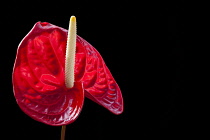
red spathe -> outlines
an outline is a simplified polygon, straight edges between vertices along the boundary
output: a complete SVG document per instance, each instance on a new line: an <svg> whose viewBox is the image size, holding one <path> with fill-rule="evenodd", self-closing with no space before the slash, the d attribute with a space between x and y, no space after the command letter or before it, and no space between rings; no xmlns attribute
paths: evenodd
<svg viewBox="0 0 210 140"><path fill-rule="evenodd" d="M65 79L64 75L66 46L67 38L67 30L46 22L37 22L32 29L21 42L18 48L13 73L13 87L16 100L21 109L28 115L34 119L49 125L57 126L70 124L70 123L74 122L80 113L84 102L84 96L103 106L111 112L117 115L123 113L123 98L119 87L110 72L98 51L89 43L79 36L77 36L76 45L75 72L75 83L73 88L69 89L65 88Z"/></svg>

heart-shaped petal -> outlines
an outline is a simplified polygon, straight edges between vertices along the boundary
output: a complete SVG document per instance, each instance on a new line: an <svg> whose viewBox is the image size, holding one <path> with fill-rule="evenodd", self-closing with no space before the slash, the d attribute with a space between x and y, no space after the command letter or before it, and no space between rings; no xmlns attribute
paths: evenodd
<svg viewBox="0 0 210 140"><path fill-rule="evenodd" d="M67 38L67 30L46 22L37 22L32 29L21 42L18 48L13 73L13 84L14 94L18 104L25 113L36 120L51 125L65 125L73 122L78 116L82 108L84 100L84 94L88 98L101 105L110 111L115 114L121 114L123 111L123 98L119 87L110 72L98 51L90 44L85 40L79 36L77 36L76 45L75 72L75 84L73 88L67 89L64 82L65 55Z"/></svg>

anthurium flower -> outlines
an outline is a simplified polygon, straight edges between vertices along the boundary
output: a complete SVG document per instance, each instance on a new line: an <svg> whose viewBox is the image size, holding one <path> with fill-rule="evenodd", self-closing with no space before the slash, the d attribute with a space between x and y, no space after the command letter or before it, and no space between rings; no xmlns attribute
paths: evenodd
<svg viewBox="0 0 210 140"><path fill-rule="evenodd" d="M67 57L67 53L66 49L68 40L70 42L72 38L68 39L68 30L46 22L37 22L28 34L23 39L20 43L17 50L16 58L13 70L13 85L14 95L21 110L32 118L38 121L49 125L58 126L70 124L76 120L82 109L84 101L84 97L88 98L107 109L114 114L121 114L123 111L123 100L121 91L119 87L105 63L101 55L93 46L80 36L76 35L75 42L76 43L74 56L72 58L75 58L73 70L70 74L74 78L73 87L69 88L64 81L69 80L65 76L68 69L66 66L67 61L71 61L71 57Z"/></svg>

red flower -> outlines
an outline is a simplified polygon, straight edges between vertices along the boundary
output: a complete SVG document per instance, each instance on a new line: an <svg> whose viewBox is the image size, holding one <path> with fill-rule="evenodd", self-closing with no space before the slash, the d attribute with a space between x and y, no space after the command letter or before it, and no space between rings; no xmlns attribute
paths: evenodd
<svg viewBox="0 0 210 140"><path fill-rule="evenodd" d="M37 22L29 33L24 38L19 45L13 71L13 83L14 95L19 106L27 115L36 120L49 125L57 126L70 124L75 121L81 111L84 100L84 96L103 106L111 112L115 114L121 114L123 111L123 98L119 87L110 72L98 51L90 44L85 40L77 35L76 44L75 73L75 83L73 88L68 89L65 85L64 71L65 65L65 57L67 37L67 30L46 22Z"/></svg>

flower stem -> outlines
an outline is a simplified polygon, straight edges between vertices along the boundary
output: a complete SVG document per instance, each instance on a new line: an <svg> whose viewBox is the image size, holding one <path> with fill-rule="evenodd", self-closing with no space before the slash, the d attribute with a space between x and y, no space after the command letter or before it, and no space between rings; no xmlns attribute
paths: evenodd
<svg viewBox="0 0 210 140"><path fill-rule="evenodd" d="M61 129L61 139L59 140L65 140L65 137L66 125L63 125Z"/></svg>

